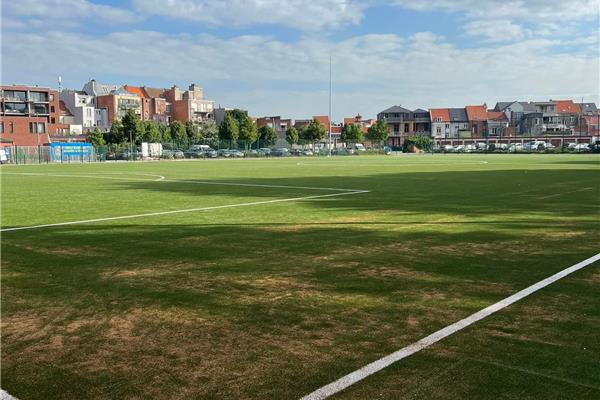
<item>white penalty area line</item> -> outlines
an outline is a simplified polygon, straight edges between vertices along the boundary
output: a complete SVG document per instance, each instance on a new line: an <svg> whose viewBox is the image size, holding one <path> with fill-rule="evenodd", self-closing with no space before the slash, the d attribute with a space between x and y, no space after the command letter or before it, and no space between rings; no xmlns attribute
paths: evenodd
<svg viewBox="0 0 600 400"><path fill-rule="evenodd" d="M600 253L591 257L559 272L520 291L463 319L433 333L426 337L399 350L377 360L357 370L346 375L335 381L320 388L305 396L300 400L318 400L325 399L341 391L375 373L380 371L394 363L422 350L484 318L497 312L570 274L600 260Z"/></svg>
<svg viewBox="0 0 600 400"><path fill-rule="evenodd" d="M303 186L283 185L261 184L243 183L216 181L195 181L183 179L182 180L174 179L168 179L164 176L156 174L107 172L96 175L84 174L46 173L22 173L4 172L0 175L44 176L55 177L82 178L139 181L177 183L189 184L210 185L230 186L249 187L274 188L291 189L298 189L345 192L359 192L364 191L359 189ZM112 174L131 175L131 177L124 177L100 176L106 174ZM135 178L135 176L147 176L157 178L155 179L143 179Z"/></svg>
<svg viewBox="0 0 600 400"><path fill-rule="evenodd" d="M27 226L0 229L0 232L5 232L37 229L51 227L75 225L107 221L130 219L145 217L187 213L239 207L278 203L290 202L317 199L357 194L370 192L366 190L357 190L338 193L288 198L251 202L214 206L175 210L128 215L75 221Z"/></svg>

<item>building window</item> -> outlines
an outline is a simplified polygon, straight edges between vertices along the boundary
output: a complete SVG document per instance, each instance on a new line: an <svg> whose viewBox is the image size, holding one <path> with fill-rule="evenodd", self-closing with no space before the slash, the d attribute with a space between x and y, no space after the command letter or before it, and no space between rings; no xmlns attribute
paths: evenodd
<svg viewBox="0 0 600 400"><path fill-rule="evenodd" d="M445 124L445 128L447 131L450 127L450 124Z"/></svg>
<svg viewBox="0 0 600 400"><path fill-rule="evenodd" d="M30 94L29 96L31 101L38 102L47 102L48 100L48 94L45 92L30 92Z"/></svg>
<svg viewBox="0 0 600 400"><path fill-rule="evenodd" d="M0 134L4 133L4 124L1 120L0 123Z"/></svg>
<svg viewBox="0 0 600 400"><path fill-rule="evenodd" d="M4 91L4 96L7 100L20 101L26 101L27 99L27 93L24 91L17 91L8 90Z"/></svg>
<svg viewBox="0 0 600 400"><path fill-rule="evenodd" d="M34 104L33 107L33 113L36 114L48 114L48 108L47 104Z"/></svg>
<svg viewBox="0 0 600 400"><path fill-rule="evenodd" d="M53 116L51 119L51 123L54 124L55 123L55 119Z"/></svg>
<svg viewBox="0 0 600 400"><path fill-rule="evenodd" d="M14 127L13 122L9 122L9 124L8 133L13 134L14 132Z"/></svg>
<svg viewBox="0 0 600 400"><path fill-rule="evenodd" d="M409 124L407 123L405 124L404 125L404 132L407 133L409 132Z"/></svg>
<svg viewBox="0 0 600 400"><path fill-rule="evenodd" d="M442 121L441 117L436 117L435 121L437 122L441 122Z"/></svg>
<svg viewBox="0 0 600 400"><path fill-rule="evenodd" d="M35 123L37 122L31 122L29 123L30 133L36 134L45 133L45 124L41 122Z"/></svg>
<svg viewBox="0 0 600 400"><path fill-rule="evenodd" d="M436 133L441 134L441 128L439 125L436 129Z"/></svg>
<svg viewBox="0 0 600 400"><path fill-rule="evenodd" d="M6 113L17 114L26 114L27 112L27 104L23 103L11 103L7 102L6 104L5 102L5 111Z"/></svg>
<svg viewBox="0 0 600 400"><path fill-rule="evenodd" d="M50 112L53 113L55 112L55 107L54 106L50 106Z"/></svg>

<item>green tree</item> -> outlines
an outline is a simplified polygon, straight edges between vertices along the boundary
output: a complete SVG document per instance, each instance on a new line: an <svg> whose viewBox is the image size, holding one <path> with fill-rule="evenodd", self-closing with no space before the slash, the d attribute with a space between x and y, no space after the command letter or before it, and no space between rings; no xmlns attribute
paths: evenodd
<svg viewBox="0 0 600 400"><path fill-rule="evenodd" d="M324 126L317 120L313 120L305 127L300 131L300 138L308 142L314 143L314 142L323 140L326 136L327 132Z"/></svg>
<svg viewBox="0 0 600 400"><path fill-rule="evenodd" d="M341 141L348 143L355 143L364 141L364 136L362 130L360 126L356 124L347 124L342 128L341 137Z"/></svg>
<svg viewBox="0 0 600 400"><path fill-rule="evenodd" d="M249 146L257 140L258 136L257 128L255 124L250 117L246 117L242 124L239 127L239 140L244 141L246 149L250 147Z"/></svg>
<svg viewBox="0 0 600 400"><path fill-rule="evenodd" d="M242 128L241 127L248 116L247 112L243 110L239 109L235 109L231 110L227 110L225 114L230 116L236 120L238 124L238 127Z"/></svg>
<svg viewBox="0 0 600 400"><path fill-rule="evenodd" d="M158 123L158 129L160 133L161 141L161 142L166 143L168 143L172 141L169 125L164 123L160 123L159 125Z"/></svg>
<svg viewBox="0 0 600 400"><path fill-rule="evenodd" d="M277 134L273 128L267 125L265 125L260 128L258 132L259 136L259 140L263 147L264 146L271 146L275 144L277 140Z"/></svg>
<svg viewBox="0 0 600 400"><path fill-rule="evenodd" d="M115 120L112 124L110 129L105 138L106 142L110 144L119 144L125 142L124 128L120 120Z"/></svg>
<svg viewBox="0 0 600 400"><path fill-rule="evenodd" d="M226 114L224 119L220 125L218 135L219 133L219 139L221 140L236 141L239 135L239 126L237 120L230 115Z"/></svg>
<svg viewBox="0 0 600 400"><path fill-rule="evenodd" d="M387 140L389 133L389 131L386 120L378 120L375 124L368 128L367 135L367 139L372 142L381 144Z"/></svg>
<svg viewBox="0 0 600 400"><path fill-rule="evenodd" d="M134 143L141 143L142 136L144 133L144 128L142 122L138 116L133 109L128 109L126 113L123 117L121 121L123 128L123 133L126 141L133 139Z"/></svg>
<svg viewBox="0 0 600 400"><path fill-rule="evenodd" d="M174 121L170 123L169 128L170 134L172 141L176 143L179 147L183 147L183 148L187 147L188 139L185 126L182 122L178 121Z"/></svg>
<svg viewBox="0 0 600 400"><path fill-rule="evenodd" d="M405 152L409 151L412 147L425 151L431 150L432 144L432 139L428 136L421 135L412 136L408 137L404 140L403 147L403 151Z"/></svg>
<svg viewBox="0 0 600 400"><path fill-rule="evenodd" d="M219 130L214 120L212 119L208 119L201 124L199 128L202 139L205 143L214 146L218 143L218 134Z"/></svg>
<svg viewBox="0 0 600 400"><path fill-rule="evenodd" d="M290 127L290 128L286 130L286 140L290 145L291 146L298 143L299 139L299 135L298 130L294 127Z"/></svg>
<svg viewBox="0 0 600 400"><path fill-rule="evenodd" d="M144 121L144 132L142 136L142 141L145 142L152 143L161 142L162 136L160 131L159 126L156 121Z"/></svg>
<svg viewBox="0 0 600 400"><path fill-rule="evenodd" d="M90 143L95 147L104 146L106 143L103 135L98 128L94 128L92 131L88 132L87 136L86 137L86 141Z"/></svg>
<svg viewBox="0 0 600 400"><path fill-rule="evenodd" d="M196 124L190 121L188 121L185 126L186 130L187 137L190 144L196 144L201 142L202 141L202 137L200 129L198 124Z"/></svg>

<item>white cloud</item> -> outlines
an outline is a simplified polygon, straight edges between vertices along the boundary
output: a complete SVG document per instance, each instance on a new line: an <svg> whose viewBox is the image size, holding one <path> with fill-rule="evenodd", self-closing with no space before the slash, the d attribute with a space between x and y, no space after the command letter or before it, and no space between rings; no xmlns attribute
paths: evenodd
<svg viewBox="0 0 600 400"><path fill-rule="evenodd" d="M424 31L405 38L394 35L363 35L335 42L325 37L307 37L289 44L266 36L242 36L226 39L205 35L196 36L137 31L113 33L103 37L93 37L53 31L42 34L6 32L4 40L3 75L10 82L54 83L57 74L78 87L90 77L122 76L130 82L113 82L150 85L193 82L214 88L205 94L218 103L246 107L255 115L280 114L298 118L325 113L327 108L328 53L333 54L334 87L334 115L337 119L360 112L363 116L373 116L382 109L392 104L403 104L410 107L458 106L510 99L546 99L551 97L584 98L598 102L599 59L598 50L579 54L554 54L550 51L554 46L567 44L556 40L524 40L517 43L467 49L458 48L440 37ZM592 47L596 43L586 38L574 39Z"/></svg>
<svg viewBox="0 0 600 400"><path fill-rule="evenodd" d="M436 11L455 12L464 15L467 21L464 26L465 33L471 36L480 37L485 41L498 41L521 40L530 36L561 36L576 35L579 27L577 23L583 21L594 21L597 27L600 10L600 0L484 0L433 0L417 2L410 0L396 0L394 4L404 8L420 11Z"/></svg>
<svg viewBox="0 0 600 400"><path fill-rule="evenodd" d="M40 27L47 29L49 24L53 25L58 24L63 27L67 26L71 27L79 25L85 19L89 19L112 23L128 23L133 22L139 19L137 15L128 10L111 6L93 3L87 0L21 0L17 1L2 1L2 22L4 26L10 20L20 19L23 27L35 28ZM9 24L13 28L17 27L13 24Z"/></svg>
<svg viewBox="0 0 600 400"><path fill-rule="evenodd" d="M465 33L471 36L490 42L501 42L522 40L531 36L531 32L523 28L523 27L508 20L490 20L484 19L471 21L464 26Z"/></svg>
<svg viewBox="0 0 600 400"><path fill-rule="evenodd" d="M306 30L314 30L326 28L334 28L347 24L355 24L361 21L363 10L368 4L361 5L357 0L289 0L285 1L273 0L157 0L133 0L134 7L141 13L149 15L159 15L178 19L203 22L220 26L247 26L259 24L273 24L289 26Z"/></svg>

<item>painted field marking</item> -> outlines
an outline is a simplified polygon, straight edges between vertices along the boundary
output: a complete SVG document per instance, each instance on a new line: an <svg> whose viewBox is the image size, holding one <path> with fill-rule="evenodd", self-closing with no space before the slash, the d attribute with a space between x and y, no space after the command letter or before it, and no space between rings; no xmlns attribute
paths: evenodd
<svg viewBox="0 0 600 400"><path fill-rule="evenodd" d="M298 197L251 202L214 206L175 210L128 215L111 217L98 218L85 220L46 224L16 227L0 229L0 232L5 232L36 229L50 227L64 226L118 220L155 216L175 214L230 208L287 202L299 201L349 195L365 193L370 192L365 190L358 190L356 191L348 191L339 193Z"/></svg>
<svg viewBox="0 0 600 400"><path fill-rule="evenodd" d="M130 173L106 172L98 173L99 175L68 174L62 173L20 173L4 172L0 175L44 176L59 177L78 178L110 179L119 180L146 181L173 183L212 185L233 186L248 187L278 188L291 189L298 189L347 192L359 192L363 190L359 189L339 188L321 187L282 185L258 184L244 183L213 181L193 181L185 179L180 180L176 179L166 179L164 176L156 174L131 173L132 176L124 178L99 176L102 174L121 174L126 175ZM158 179L140 179L133 177L137 175L156 177Z"/></svg>
<svg viewBox="0 0 600 400"><path fill-rule="evenodd" d="M567 194L576 193L584 191L592 190L595 188L591 187L585 187L587 188L583 188L575 190L558 193L553 194L540 197L536 197L539 199L547 199L551 198L556 197Z"/></svg>
<svg viewBox="0 0 600 400"><path fill-rule="evenodd" d="M434 166L441 165L445 166L460 165L478 165L489 164L489 161L483 161L457 162L453 163L441 162L440 163L434 162L407 162L399 161L387 163L380 163L374 164L366 163L344 162L334 161L330 162L322 161L317 161L315 162L297 162L296 165L301 166L346 166L362 166L385 167L393 167L412 166L427 165Z"/></svg>
<svg viewBox="0 0 600 400"><path fill-rule="evenodd" d="M153 181L162 181L166 179L165 176L160 175L156 174L138 173L118 172L103 172L96 175L91 175L88 173L83 174L75 173L24 173L4 172L0 175L10 175L33 176L65 177L72 178L86 178L99 179L122 180L130 180ZM130 175L133 177L126 177L122 178L118 177L102 176L99 175L114 175ZM147 176L152 177L157 179L142 179L132 178L135 176Z"/></svg>
<svg viewBox="0 0 600 400"><path fill-rule="evenodd" d="M486 317L495 313L572 273L600 260L600 253L591 257L561 271L518 292L463 319L437 331L424 338L388 355L383 357L320 388L301 398L301 400L318 400L325 399L341 391L375 373L411 355L420 351Z"/></svg>

